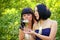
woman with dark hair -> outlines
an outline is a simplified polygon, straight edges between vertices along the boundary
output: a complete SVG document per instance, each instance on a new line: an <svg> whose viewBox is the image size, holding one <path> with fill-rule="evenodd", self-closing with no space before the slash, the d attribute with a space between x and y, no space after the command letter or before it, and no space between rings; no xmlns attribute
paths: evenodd
<svg viewBox="0 0 60 40"><path fill-rule="evenodd" d="M21 25L19 31L19 40L33 40L31 35L30 35L24 32L26 31L26 32L31 29L32 30L33 29L33 25L34 21L33 22L34 14L34 13L32 9L30 8L25 8L22 10L21 17Z"/></svg>
<svg viewBox="0 0 60 40"><path fill-rule="evenodd" d="M30 30L26 33L35 35L34 39L35 37L35 40L55 40L55 38L57 30L57 22L54 20L49 19L51 15L51 13L49 9L47 9L47 8L44 4L40 4L36 6L35 9L35 13L34 13L36 17L37 23L34 23L33 27L33 31L31 30ZM34 33L34 31L35 31L35 32Z"/></svg>

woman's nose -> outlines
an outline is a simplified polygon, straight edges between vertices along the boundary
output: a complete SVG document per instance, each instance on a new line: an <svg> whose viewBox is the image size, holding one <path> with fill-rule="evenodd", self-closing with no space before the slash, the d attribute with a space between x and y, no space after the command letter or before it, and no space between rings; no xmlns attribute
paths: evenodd
<svg viewBox="0 0 60 40"><path fill-rule="evenodd" d="M25 18L27 19L28 17L26 14Z"/></svg>

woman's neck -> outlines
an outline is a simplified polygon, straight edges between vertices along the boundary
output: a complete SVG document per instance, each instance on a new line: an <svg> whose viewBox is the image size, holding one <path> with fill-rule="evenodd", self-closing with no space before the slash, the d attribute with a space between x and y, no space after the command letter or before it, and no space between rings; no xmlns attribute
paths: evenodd
<svg viewBox="0 0 60 40"><path fill-rule="evenodd" d="M46 24L46 22L48 19L44 20L40 20L40 24L43 25L45 22Z"/></svg>
<svg viewBox="0 0 60 40"><path fill-rule="evenodd" d="M30 21L27 26L27 28L31 29L32 25L32 23Z"/></svg>

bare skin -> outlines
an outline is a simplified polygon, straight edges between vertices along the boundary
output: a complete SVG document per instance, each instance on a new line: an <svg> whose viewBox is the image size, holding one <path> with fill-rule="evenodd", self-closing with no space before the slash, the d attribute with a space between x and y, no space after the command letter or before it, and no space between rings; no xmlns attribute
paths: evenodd
<svg viewBox="0 0 60 40"><path fill-rule="evenodd" d="M31 27L32 23L31 25L32 17L32 15L30 14L24 14L23 17L23 19L27 20L26 19L29 21L26 28L25 26L24 29L24 30L19 29L19 40L25 40L25 37L24 39L25 35L24 31L28 31L28 29L31 29L32 31ZM33 37L31 35L30 40L33 40Z"/></svg>
<svg viewBox="0 0 60 40"><path fill-rule="evenodd" d="M30 32L28 32L28 34L33 34L42 39L42 40L55 40L56 32L57 32L57 22L52 20L48 20L46 21L47 22L47 25L43 27L44 30L45 28L51 28L51 31L49 36L45 36L34 32L34 31L30 31ZM38 28L38 26L36 27L36 25L34 25L35 27L33 27L35 31L37 27ZM43 23L45 21L41 20L41 23ZM43 25L43 24L40 24ZM48 21L48 22L47 21Z"/></svg>
<svg viewBox="0 0 60 40"><path fill-rule="evenodd" d="M43 20L41 18L40 23L40 24L43 28L43 29L47 28L51 28L51 31L49 36L45 36L40 34L35 33L34 31L40 27L36 26L37 23L35 22L33 27L33 31L29 32L29 34L33 34L42 39L43 40L55 40L55 38L57 31L57 21L48 19L47 20ZM35 9L35 13L34 13L37 19L39 19L38 10L36 6ZM45 21L47 21L45 23L47 24L44 24L44 21Z"/></svg>

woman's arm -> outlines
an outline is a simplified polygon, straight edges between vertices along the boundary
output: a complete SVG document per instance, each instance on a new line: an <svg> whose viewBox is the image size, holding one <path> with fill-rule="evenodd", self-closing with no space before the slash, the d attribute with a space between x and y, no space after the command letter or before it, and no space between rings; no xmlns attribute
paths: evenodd
<svg viewBox="0 0 60 40"><path fill-rule="evenodd" d="M49 36L40 35L40 34L34 32L35 35L43 40L53 40L56 35L57 29L57 22L53 22L51 27L51 31Z"/></svg>
<svg viewBox="0 0 60 40"><path fill-rule="evenodd" d="M24 34L22 30L20 28L19 30L19 40L24 40Z"/></svg>
<svg viewBox="0 0 60 40"><path fill-rule="evenodd" d="M31 35L30 40L35 40L33 35Z"/></svg>

